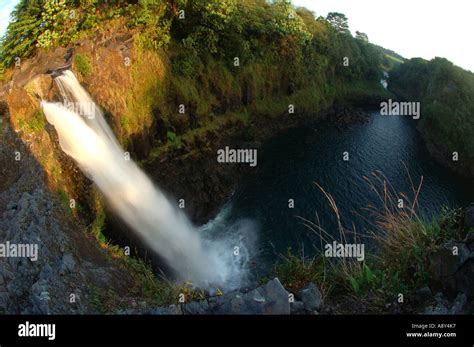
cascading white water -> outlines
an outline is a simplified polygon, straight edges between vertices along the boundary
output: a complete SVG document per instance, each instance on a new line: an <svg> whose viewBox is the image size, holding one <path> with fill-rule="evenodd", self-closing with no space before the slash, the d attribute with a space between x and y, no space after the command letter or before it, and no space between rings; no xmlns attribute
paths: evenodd
<svg viewBox="0 0 474 347"><path fill-rule="evenodd" d="M54 126L58 134L61 149L76 161L80 168L94 181L116 213L155 251L164 258L169 266L174 269L180 280L189 281L200 286L214 285L225 286L232 283L232 287L238 286L242 274L242 260L236 262L233 258L234 246L221 241L203 241L198 232L183 213L171 204L165 196L150 180L132 160L126 160L123 150L105 120L101 111L77 80L71 71L66 71L55 79L66 104L51 103L43 101L42 106L48 122ZM66 105L79 105L81 116Z"/></svg>

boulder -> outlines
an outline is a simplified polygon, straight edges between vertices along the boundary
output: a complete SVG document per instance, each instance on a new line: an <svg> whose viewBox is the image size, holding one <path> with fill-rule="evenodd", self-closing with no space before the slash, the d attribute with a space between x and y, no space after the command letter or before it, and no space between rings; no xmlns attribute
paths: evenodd
<svg viewBox="0 0 474 347"><path fill-rule="evenodd" d="M474 257L465 262L462 266L457 272L455 276L456 283L456 287L457 291L465 294L469 298L474 298Z"/></svg>
<svg viewBox="0 0 474 347"><path fill-rule="evenodd" d="M474 252L474 231L472 232L468 232L464 240L463 241L467 246L471 252L471 253Z"/></svg>
<svg viewBox="0 0 474 347"><path fill-rule="evenodd" d="M290 315L290 309L289 294L284 288L276 277L274 280L270 281L266 284L246 293L238 292L231 293L215 298L210 298L209 303L212 313L219 314L255 315L260 314L277 314Z"/></svg>
<svg viewBox="0 0 474 347"><path fill-rule="evenodd" d="M183 305L182 310L184 314L192 314L196 315L203 314L208 314L209 312L209 305L207 301L206 300L203 300L199 301L193 301L187 304Z"/></svg>
<svg viewBox="0 0 474 347"><path fill-rule="evenodd" d="M419 289L418 289L415 294L416 294L416 299L420 302L424 302L430 300L432 297L432 293L429 287L424 287Z"/></svg>
<svg viewBox="0 0 474 347"><path fill-rule="evenodd" d="M453 305L449 311L449 314L459 314L463 313L464 309L465 306L467 302L467 298L465 294L461 293L456 297L456 298L453 304Z"/></svg>
<svg viewBox="0 0 474 347"><path fill-rule="evenodd" d="M29 94L37 97L41 100L52 100L54 97L56 92L52 77L48 74L40 74L33 78L30 82L26 84L24 88Z"/></svg>
<svg viewBox="0 0 474 347"><path fill-rule="evenodd" d="M290 303L290 312L292 315L305 314L306 312L304 303L301 301L295 301Z"/></svg>
<svg viewBox="0 0 474 347"><path fill-rule="evenodd" d="M429 271L432 283L435 288L444 290L449 294L453 294L458 292L457 273L466 261L471 257L471 253L465 243L450 240L439 247L430 257Z"/></svg>
<svg viewBox="0 0 474 347"><path fill-rule="evenodd" d="M265 298L266 302L264 313L269 314L290 314L289 293L285 289L280 282L277 277L262 287L262 296Z"/></svg>
<svg viewBox="0 0 474 347"><path fill-rule="evenodd" d="M311 312L319 311L321 309L322 305L322 297L320 292L318 288L314 283L310 283L308 286L300 291L299 295L301 299L304 304L304 307L306 311Z"/></svg>
<svg viewBox="0 0 474 347"><path fill-rule="evenodd" d="M464 222L464 226L466 230L472 228L474 228L474 204L471 204L465 211Z"/></svg>

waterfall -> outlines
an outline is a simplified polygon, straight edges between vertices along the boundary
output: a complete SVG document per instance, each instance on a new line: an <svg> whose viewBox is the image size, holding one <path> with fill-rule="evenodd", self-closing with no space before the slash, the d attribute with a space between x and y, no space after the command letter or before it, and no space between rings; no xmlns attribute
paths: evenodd
<svg viewBox="0 0 474 347"><path fill-rule="evenodd" d="M123 150L104 118L103 113L80 84L71 71L66 71L55 79L64 100L62 104L43 101L42 106L48 122L54 126L58 134L60 146L67 155L74 159L82 171L95 183L117 215L143 239L149 247L158 253L176 273L179 280L188 281L200 286L213 285L224 286L232 282L236 287L241 274L242 258L237 263L233 258L233 245L220 241L203 240L201 235L182 211L172 204L160 190L132 160L125 158Z"/></svg>

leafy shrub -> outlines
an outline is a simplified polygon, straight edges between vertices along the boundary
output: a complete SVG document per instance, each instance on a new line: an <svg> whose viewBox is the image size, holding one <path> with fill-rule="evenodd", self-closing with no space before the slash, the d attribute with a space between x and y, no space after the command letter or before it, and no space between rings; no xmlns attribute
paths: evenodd
<svg viewBox="0 0 474 347"><path fill-rule="evenodd" d="M140 27L141 29L138 39L138 43L142 47L150 49L157 49L167 44L171 39L170 35L171 19L166 18L167 10L166 12L167 4L162 0L139 0L138 4L128 6L128 12L131 17L128 23L130 27Z"/></svg>
<svg viewBox="0 0 474 347"><path fill-rule="evenodd" d="M38 37L37 44L35 44L39 47L47 48L52 46L60 37L63 33L65 29L65 23L70 13L65 0L50 0L44 2L43 6L43 10L41 15L42 19L41 24L43 31Z"/></svg>

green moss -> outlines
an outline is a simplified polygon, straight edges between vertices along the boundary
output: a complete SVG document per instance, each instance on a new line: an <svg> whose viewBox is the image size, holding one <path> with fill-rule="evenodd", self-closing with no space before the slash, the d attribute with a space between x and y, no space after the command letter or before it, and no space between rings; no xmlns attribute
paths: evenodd
<svg viewBox="0 0 474 347"><path fill-rule="evenodd" d="M31 132L38 134L45 130L46 122L45 117L42 111L43 110L38 110L34 112L32 116L28 118L24 118L19 120L19 124L20 128L24 131Z"/></svg>
<svg viewBox="0 0 474 347"><path fill-rule="evenodd" d="M85 76L91 74L92 70L92 66L90 60L87 56L80 54L76 54L74 57L74 65L78 72Z"/></svg>

